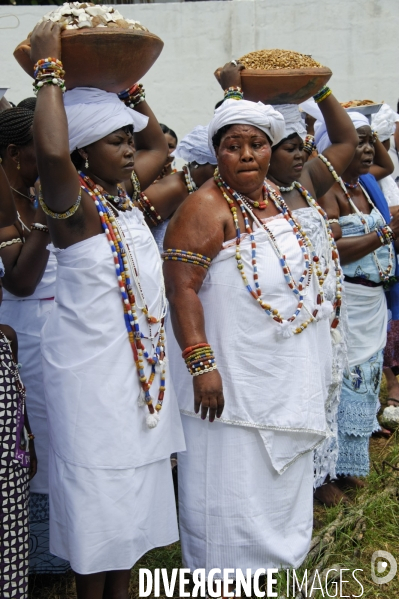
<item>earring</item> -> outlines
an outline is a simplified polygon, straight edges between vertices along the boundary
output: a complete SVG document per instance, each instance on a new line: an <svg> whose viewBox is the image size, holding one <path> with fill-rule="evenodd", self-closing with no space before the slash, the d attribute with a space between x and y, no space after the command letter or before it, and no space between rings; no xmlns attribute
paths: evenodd
<svg viewBox="0 0 399 599"><path fill-rule="evenodd" d="M18 162L17 165L17 169L20 170L20 162Z"/></svg>
<svg viewBox="0 0 399 599"><path fill-rule="evenodd" d="M88 156L85 161L85 168L88 169L89 167Z"/></svg>

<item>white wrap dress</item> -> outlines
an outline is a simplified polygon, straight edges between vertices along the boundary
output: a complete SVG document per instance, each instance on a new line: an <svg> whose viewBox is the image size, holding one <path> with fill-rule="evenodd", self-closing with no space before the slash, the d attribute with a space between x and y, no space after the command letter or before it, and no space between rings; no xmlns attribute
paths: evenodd
<svg viewBox="0 0 399 599"><path fill-rule="evenodd" d="M155 547L172 543L178 539L174 494L169 458L171 453L184 450L184 439L177 404L167 372L165 397L158 427L151 429L146 426L147 407L139 405L140 385L124 320L123 307L111 250L105 235L100 234L62 250L52 248L58 263L54 308L42 332L42 351L50 441L50 548L57 555L69 560L73 569L80 574L131 568L144 553ZM162 298L162 264L156 244L139 210L134 208L117 216L139 271L139 279L151 314L157 314ZM146 349L151 352L148 323L142 312L138 310ZM157 373L153 386L155 399L161 378ZM139 305L139 293L135 287L134 292ZM146 365L147 378L150 367Z"/></svg>
<svg viewBox="0 0 399 599"><path fill-rule="evenodd" d="M179 517L184 566L192 569L233 568L250 569L300 565L308 550L312 531L313 509L313 451L326 436L325 402L331 377L331 348L328 318L310 324L303 333L286 338L281 335L279 325L266 315L249 294L237 269L234 240L226 243L211 264L199 293L204 312L207 338L214 351L223 383L225 406L221 419L215 422L203 421L194 414L192 381L175 340L170 352L172 374L185 429L187 451L179 455ZM263 228L255 230L259 281L264 299L287 318L295 312L297 301L285 282L279 261ZM304 264L302 254L291 227L283 217L276 216L267 223L288 263L295 280L299 280ZM241 255L251 284L251 246L248 236L242 235ZM313 277L304 302L311 314L316 307L318 289ZM294 326L307 319L310 315L304 309Z"/></svg>

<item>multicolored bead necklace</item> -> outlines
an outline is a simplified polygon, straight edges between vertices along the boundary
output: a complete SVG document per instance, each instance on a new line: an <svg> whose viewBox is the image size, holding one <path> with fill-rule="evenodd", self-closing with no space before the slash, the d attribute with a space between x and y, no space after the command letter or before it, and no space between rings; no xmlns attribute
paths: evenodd
<svg viewBox="0 0 399 599"><path fill-rule="evenodd" d="M353 211L359 218L364 228L366 234L371 232L363 213L357 208L346 188L344 181L339 176L330 162L323 154L319 154L318 157L329 169L335 181L339 184L345 195ZM372 252L374 261L380 276L381 281L388 282L391 276L395 259L395 253L392 244L389 244L389 254L388 265L386 269L383 269L379 261L375 250ZM359 185L367 201L372 208L376 210L382 221L385 223L385 219L372 201L365 188L361 185L359 180L358 186Z"/></svg>
<svg viewBox="0 0 399 599"><path fill-rule="evenodd" d="M345 187L350 189L354 189L358 188L359 184L359 179L356 183L352 184L349 183L344 181L344 183Z"/></svg>
<svg viewBox="0 0 399 599"><path fill-rule="evenodd" d="M165 389L165 344L163 324L164 309L162 304L160 310L160 319L150 315L138 277L138 272L129 248L127 253L125 247L126 243L123 232L111 207L107 205L107 199L100 188L85 174L79 171L81 187L93 200L97 209L104 232L112 251L119 288L121 293L124 311L124 318L133 355L141 385L141 396L150 413L147 419L147 426L152 429L157 425L159 418L158 414L162 407ZM140 330L137 312L138 308L144 313L149 324L160 323L158 341L153 357L149 355L144 346L142 340L144 336ZM162 367L157 405L154 407L150 391L158 367ZM134 295L131 277L133 276L144 306L138 306ZM151 372L148 380L145 374L144 367L144 358L151 366Z"/></svg>
<svg viewBox="0 0 399 599"><path fill-rule="evenodd" d="M190 170L189 165L184 165L182 168L184 174L186 185L189 195L198 190L198 187L192 178Z"/></svg>
<svg viewBox="0 0 399 599"><path fill-rule="evenodd" d="M229 187L227 183L221 178L218 169L215 169L214 179L230 208L236 231L236 257L237 265L247 290L269 316L279 324L284 325L282 331L283 337L289 337L293 334L300 334L310 323L316 319L317 309L311 315L305 307L311 317L294 329L288 327L299 315L304 305L304 298L306 294L306 288L309 284L313 270L311 265L307 248L310 244L308 237L293 219L282 197L275 194L273 189L264 181L263 194L269 197L291 226L300 246L305 264L303 272L297 284L295 282L285 258L281 251L273 234L267 225L259 221L253 213L248 203L248 199ZM249 223L247 211L255 222L266 231L274 251L279 260L286 283L297 298L297 307L293 315L284 320L278 310L261 299L262 292L258 280L258 269L256 259L256 245L254 233ZM234 199L238 204L244 219L245 228L250 238L253 270L253 275L255 290L250 285L245 273L240 251L241 233ZM267 206L266 202L251 202L253 206L260 207L263 203L263 209Z"/></svg>

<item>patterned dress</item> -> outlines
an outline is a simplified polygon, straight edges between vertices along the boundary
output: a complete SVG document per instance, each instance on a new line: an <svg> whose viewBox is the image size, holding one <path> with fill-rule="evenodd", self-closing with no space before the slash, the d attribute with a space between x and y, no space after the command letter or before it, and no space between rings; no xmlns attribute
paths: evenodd
<svg viewBox="0 0 399 599"><path fill-rule="evenodd" d="M24 399L21 389L17 367L14 361L9 342L0 330L0 432L1 436L0 455L0 480L1 486L0 509L0 596L4 598L28 599L29 527L28 521L29 513L28 506L29 484L29 458L25 451L20 451L20 439L22 435Z"/></svg>

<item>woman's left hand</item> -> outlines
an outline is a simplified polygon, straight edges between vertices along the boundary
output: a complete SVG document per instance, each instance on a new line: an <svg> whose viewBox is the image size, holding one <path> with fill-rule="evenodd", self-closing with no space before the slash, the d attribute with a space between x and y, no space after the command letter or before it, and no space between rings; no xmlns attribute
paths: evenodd
<svg viewBox="0 0 399 599"><path fill-rule="evenodd" d="M30 480L36 475L38 463L35 449L34 440L32 439L33 440L29 440L29 445L30 463L30 467L29 476Z"/></svg>
<svg viewBox="0 0 399 599"><path fill-rule="evenodd" d="M226 63L222 69L218 69L215 73L216 78L224 91L230 87L241 87L241 72L244 68L244 65L236 61L231 61Z"/></svg>

